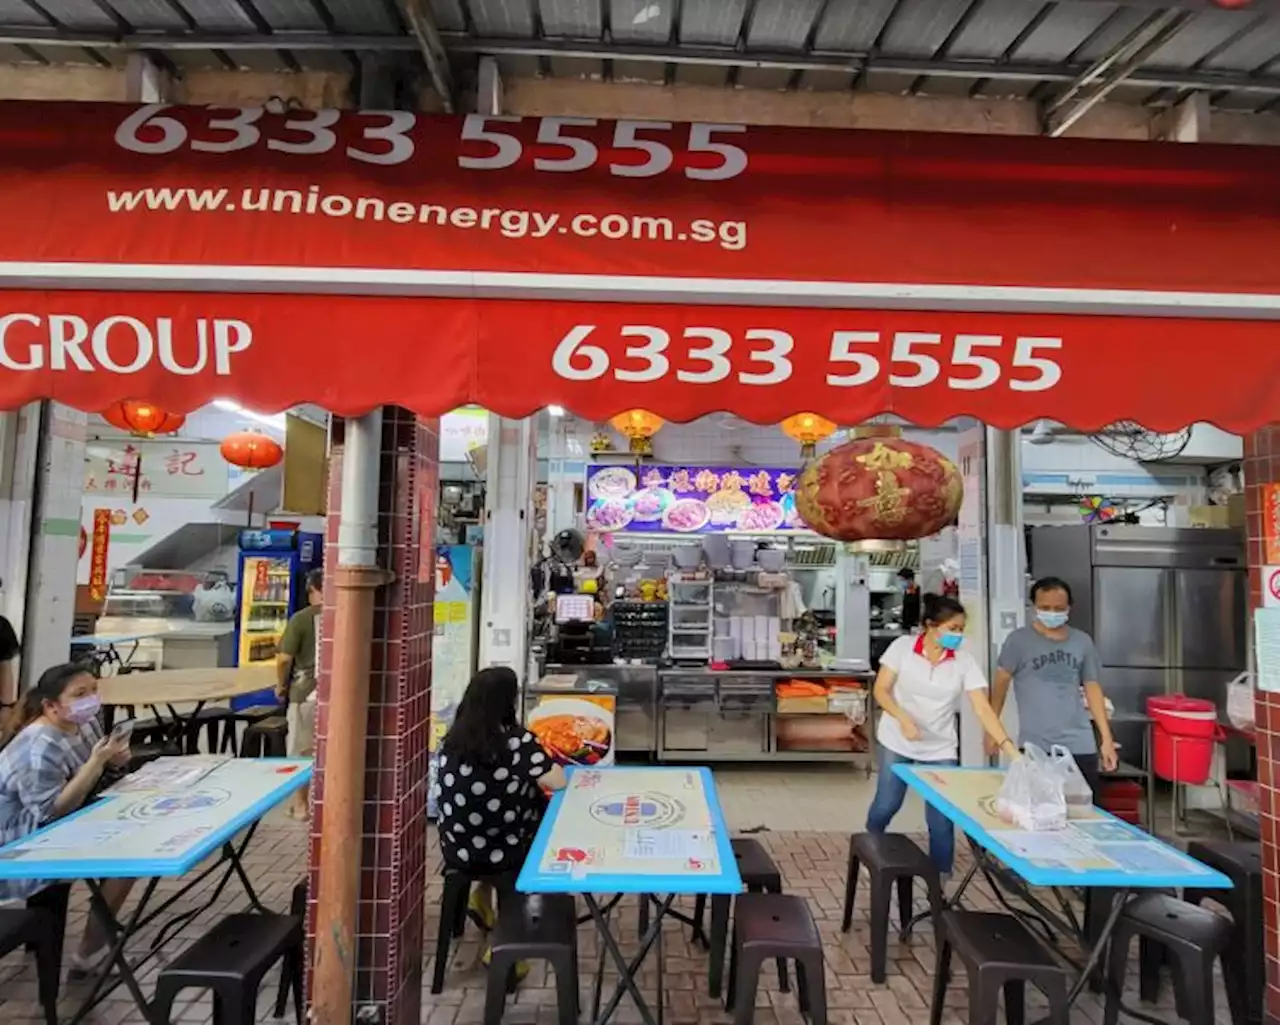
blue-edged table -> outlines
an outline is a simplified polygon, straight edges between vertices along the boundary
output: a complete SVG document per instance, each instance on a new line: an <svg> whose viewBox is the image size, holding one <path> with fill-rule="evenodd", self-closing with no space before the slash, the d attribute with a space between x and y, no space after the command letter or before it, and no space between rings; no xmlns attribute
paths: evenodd
<svg viewBox="0 0 1280 1025"><path fill-rule="evenodd" d="M1010 912L1027 917L1009 903L1001 889L1011 891L1036 910L1040 918L1030 920L1046 929L1045 922L1078 939L1088 954L1070 998L1073 1002L1096 969L1125 902L1136 891L1186 888L1231 889L1230 879L1160 840L1094 806L1072 816L1064 830L1031 833L1012 826L999 816L994 805L1005 773L999 769L896 765L894 771L928 804L939 811L965 833L976 859L947 904L956 907L977 871L983 871L994 893ZM1086 891L1086 914L1082 922L1062 890L1075 887ZM1051 889L1060 907L1055 912L1032 889ZM1148 1021L1158 1022L1126 1007L1126 1014Z"/></svg>
<svg viewBox="0 0 1280 1025"><path fill-rule="evenodd" d="M0 878L60 882L85 881L91 893L91 910L115 939L110 958L103 966L71 1025L84 1019L105 996L123 982L146 1018L148 1005L135 973L156 954L166 935L215 904L233 875L239 878L254 910L265 912L240 861L261 818L310 781L313 766L309 759L241 759L197 756L161 759L142 768L89 806L0 849ZM127 941L215 873L221 876L206 902L166 922L144 957L131 963L126 956ZM146 879L145 891L122 923L103 897L102 882L109 879ZM183 877L216 854L221 855L158 907L149 908L160 879ZM119 977L107 984L113 966Z"/></svg>
<svg viewBox="0 0 1280 1025"><path fill-rule="evenodd" d="M719 802L712 773L704 767L640 767L570 768L567 788L554 794L515 886L523 893L581 893L601 936L602 948L595 984L592 1018L600 1025L610 1020L625 993L630 993L646 1025L662 1022L662 926L676 896L683 894L740 894L742 883ZM610 911L624 894L639 894L644 910L652 903L658 909L654 920L642 929L639 951L628 960L610 926ZM658 966L657 1017L652 1014L635 979L646 957L656 945ZM617 988L601 1012L600 1001L605 954L613 959L620 976ZM613 896L602 904L601 895Z"/></svg>

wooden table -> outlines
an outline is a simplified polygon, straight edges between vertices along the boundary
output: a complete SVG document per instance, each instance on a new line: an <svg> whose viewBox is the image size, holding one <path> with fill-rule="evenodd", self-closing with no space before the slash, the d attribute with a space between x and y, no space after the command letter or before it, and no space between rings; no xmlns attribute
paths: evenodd
<svg viewBox="0 0 1280 1025"><path fill-rule="evenodd" d="M239 668L185 669L130 673L105 677L99 680L99 695L103 705L145 707L163 705L177 705L220 701L276 687L277 671L274 663Z"/></svg>

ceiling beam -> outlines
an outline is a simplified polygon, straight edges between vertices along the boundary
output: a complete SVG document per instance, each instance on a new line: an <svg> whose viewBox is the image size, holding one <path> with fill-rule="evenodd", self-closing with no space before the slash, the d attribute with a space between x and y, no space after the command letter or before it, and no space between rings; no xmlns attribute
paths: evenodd
<svg viewBox="0 0 1280 1025"><path fill-rule="evenodd" d="M1195 16L1193 12L1182 10L1165 10L1145 22L1128 35L1123 41L1075 78L1068 87L1045 104L1043 112L1046 133L1051 137L1060 137L1116 88L1127 81L1136 83L1137 72L1157 51L1177 35Z"/></svg>
<svg viewBox="0 0 1280 1025"><path fill-rule="evenodd" d="M457 107L453 79L448 56L433 15L425 0L397 0L397 6L408 25L435 89L446 113L453 113Z"/></svg>
<svg viewBox="0 0 1280 1025"><path fill-rule="evenodd" d="M730 67L856 73L863 70L967 80L986 79L1073 84L1093 70L1057 64L974 60L943 60L875 57L853 52L815 51L810 54L738 51L732 48L603 44L598 40L531 41L477 38L442 31L438 36L447 53L500 57L556 57ZM177 51L224 49L247 51L276 51L421 52L421 43L412 36L276 32L268 34L188 33L145 33L115 34L59 31L0 25L0 44L39 46L43 48L94 48L102 50ZM1206 71L1135 68L1122 80L1127 84L1156 89L1238 92L1271 97L1280 96L1280 77Z"/></svg>

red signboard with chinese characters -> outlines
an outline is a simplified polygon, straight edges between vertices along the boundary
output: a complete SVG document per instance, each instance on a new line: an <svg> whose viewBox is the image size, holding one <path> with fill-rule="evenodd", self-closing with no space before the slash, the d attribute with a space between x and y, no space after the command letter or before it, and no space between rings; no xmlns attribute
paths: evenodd
<svg viewBox="0 0 1280 1025"><path fill-rule="evenodd" d="M112 513L110 509L95 509L93 515L93 530L90 549L91 560L88 585L90 598L95 601L102 601L107 594L108 576L108 555Z"/></svg>

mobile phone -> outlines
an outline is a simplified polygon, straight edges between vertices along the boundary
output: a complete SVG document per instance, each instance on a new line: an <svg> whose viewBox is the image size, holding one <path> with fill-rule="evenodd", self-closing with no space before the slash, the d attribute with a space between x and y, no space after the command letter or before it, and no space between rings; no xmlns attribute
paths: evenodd
<svg viewBox="0 0 1280 1025"><path fill-rule="evenodd" d="M115 743L123 742L130 739L133 731L134 725L133 720L126 720L115 725L111 732L110 737L111 741Z"/></svg>

